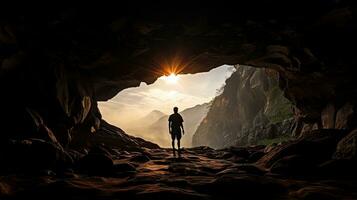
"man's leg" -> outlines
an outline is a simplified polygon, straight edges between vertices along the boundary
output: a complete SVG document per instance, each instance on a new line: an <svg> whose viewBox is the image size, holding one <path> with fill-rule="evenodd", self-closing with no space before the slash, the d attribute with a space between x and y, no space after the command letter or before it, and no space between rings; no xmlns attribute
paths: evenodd
<svg viewBox="0 0 357 200"><path fill-rule="evenodd" d="M173 154L174 158L176 156L175 151L175 141L174 143L175 139L176 138L172 137L172 144Z"/></svg>
<svg viewBox="0 0 357 200"><path fill-rule="evenodd" d="M181 153L180 144L180 139L177 139L178 151L178 156L181 157Z"/></svg>

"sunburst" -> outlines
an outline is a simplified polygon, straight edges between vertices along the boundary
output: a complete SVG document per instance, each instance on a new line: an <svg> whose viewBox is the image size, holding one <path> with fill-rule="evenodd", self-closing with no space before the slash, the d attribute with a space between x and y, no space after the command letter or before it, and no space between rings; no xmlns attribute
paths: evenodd
<svg viewBox="0 0 357 200"><path fill-rule="evenodd" d="M175 73L171 73L171 74L167 76L163 76L163 78L167 83L172 84L177 84L178 80L179 80L179 78Z"/></svg>

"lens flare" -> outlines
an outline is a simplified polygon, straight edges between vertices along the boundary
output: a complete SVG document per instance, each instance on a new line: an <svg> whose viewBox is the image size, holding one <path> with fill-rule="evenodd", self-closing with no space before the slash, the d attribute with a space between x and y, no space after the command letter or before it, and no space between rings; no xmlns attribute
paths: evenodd
<svg viewBox="0 0 357 200"><path fill-rule="evenodd" d="M178 82L179 78L175 73L171 73L171 74L167 76L163 76L163 79L168 83L172 84L176 84Z"/></svg>

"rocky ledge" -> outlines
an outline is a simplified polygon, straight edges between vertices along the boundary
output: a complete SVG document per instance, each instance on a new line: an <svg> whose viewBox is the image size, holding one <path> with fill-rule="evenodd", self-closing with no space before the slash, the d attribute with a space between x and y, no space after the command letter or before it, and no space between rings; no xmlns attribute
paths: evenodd
<svg viewBox="0 0 357 200"><path fill-rule="evenodd" d="M13 172L0 175L0 199L26 199L30 198L53 199L154 199L162 198L179 199L252 199L260 198L269 199L353 199L357 198L357 193L355 189L357 185L356 176L355 147L354 143L357 131L347 133L343 131L325 129L312 132L299 139L272 146L233 147L217 150L207 147L200 147L184 149L182 158L174 158L170 149L154 148L118 149L113 146L99 145L94 146L87 152L80 153L68 152L66 158L72 158L71 163L61 167L42 164L44 160L34 157L17 157L21 164L31 166L33 170L27 171L13 169ZM26 143L15 144L35 151L45 147L52 149L51 145L46 145L37 139ZM62 158L50 155L51 161ZM42 160L41 166L32 165ZM113 134L120 129L110 129ZM38 152L36 155L43 155Z"/></svg>

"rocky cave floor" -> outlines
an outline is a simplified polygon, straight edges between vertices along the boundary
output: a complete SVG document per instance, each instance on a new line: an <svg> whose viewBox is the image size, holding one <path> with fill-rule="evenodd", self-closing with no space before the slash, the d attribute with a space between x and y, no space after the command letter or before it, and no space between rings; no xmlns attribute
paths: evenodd
<svg viewBox="0 0 357 200"><path fill-rule="evenodd" d="M92 165L87 171L78 172L69 168L60 173L44 170L35 175L26 173L20 174L0 175L0 199L29 199L33 198L48 199L254 199L258 198L271 199L357 199L357 182L354 175L349 174L337 177L329 172L316 175L308 175L307 168L302 165L296 166L281 164L273 170L268 170L258 164L268 156L263 151L270 147L256 146L247 148L235 147L228 148L221 150L216 150L206 147L200 147L184 149L182 158L173 158L171 149L150 149L144 148L140 151L133 152L114 150L99 150L104 154L110 153L113 161L112 165L99 157L93 160ZM322 167L317 171L323 171Z"/></svg>

